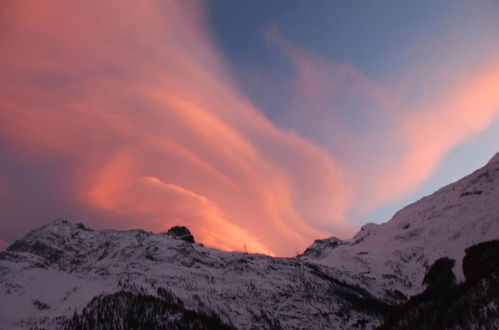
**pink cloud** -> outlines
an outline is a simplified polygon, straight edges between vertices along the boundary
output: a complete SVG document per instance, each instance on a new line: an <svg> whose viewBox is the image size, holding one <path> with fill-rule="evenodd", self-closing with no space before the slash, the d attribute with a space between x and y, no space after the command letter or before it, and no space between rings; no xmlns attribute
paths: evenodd
<svg viewBox="0 0 499 330"><path fill-rule="evenodd" d="M369 192L373 197L366 201L366 208L375 206L409 193L430 177L446 154L450 150L456 146L469 141L486 129L499 117L499 95L496 87L499 83L499 58L483 63L465 76L451 81L446 81L440 93L436 85L435 96L421 100L417 106L402 104L402 110L394 122L396 126L389 128L393 133L393 139L397 139L402 149L398 154L396 159L391 159L386 154L386 161L377 175L372 176L371 184L373 190Z"/></svg>
<svg viewBox="0 0 499 330"><path fill-rule="evenodd" d="M412 164L419 164L417 168L411 168L413 180L418 181L426 177L435 170L438 162L449 149L460 143L466 142L487 128L499 115L499 95L497 86L499 86L499 59L485 64L475 72L452 83L452 88L449 94L440 96L430 101L422 108L415 109L405 118L402 126L407 135L407 141L410 151L402 161L410 169Z"/></svg>
<svg viewBox="0 0 499 330"><path fill-rule="evenodd" d="M288 42L274 28L268 36L289 58L294 69L294 76L284 84L283 103L287 108L282 120L295 131L280 129L271 122L236 89L223 61L211 42L204 20L203 8L189 1L168 2L119 0L101 2L94 0L79 3L59 1L10 1L2 1L0 13L0 71L0 151L11 164L0 180L0 196L9 196L8 203L1 204L0 227L5 239L12 240L28 229L59 216L82 218L90 225L99 228L142 228L153 231L162 231L175 224L187 224L198 240L208 245L229 250L244 250L280 255L291 255L303 249L316 238L327 235L350 236L355 227L344 218L348 210L360 213L408 193L429 177L447 151L485 129L498 116L499 61L495 58L462 76L445 79L415 105L405 101L409 92L402 87L391 88L374 81L352 65L323 58ZM317 145L302 137L314 139Z"/></svg>
<svg viewBox="0 0 499 330"><path fill-rule="evenodd" d="M74 3L54 0L50 1L4 2L0 19L2 51L0 55L0 135L17 161L23 164L50 164L46 167L61 167L61 173L50 184L63 188L44 192L55 206L63 204L87 217L86 222L96 227L133 228L161 231L177 223L188 225L199 240L210 246L240 250L245 246L251 251L281 255L291 255L307 246L313 239L332 233L342 236L351 235L353 227L342 217L352 198L343 167L328 154L295 133L278 129L236 90L219 55L212 45L203 22L202 9L190 2L118 1ZM34 201L38 195L16 201L30 206L29 223L47 221L38 214L48 206ZM11 218L3 215L0 224L15 232Z"/></svg>
<svg viewBox="0 0 499 330"><path fill-rule="evenodd" d="M499 56L490 56L488 60L468 69L466 73L449 74L450 68L438 68L437 73L446 72L445 76L430 84L431 92L423 93L416 104L411 104L408 97L412 91L407 87L416 85L414 81L404 81L410 77L399 77L397 87L384 85L371 79L350 64L338 62L321 57L295 45L283 38L275 26L268 31L268 37L290 61L295 76L283 85L290 86L281 95L281 99L289 110L282 119L288 127L296 129L316 141L332 154L344 167L350 183L354 204L349 207L354 214L361 215L375 207L402 197L411 192L432 175L442 159L450 149L469 140L487 128L499 115Z"/></svg>

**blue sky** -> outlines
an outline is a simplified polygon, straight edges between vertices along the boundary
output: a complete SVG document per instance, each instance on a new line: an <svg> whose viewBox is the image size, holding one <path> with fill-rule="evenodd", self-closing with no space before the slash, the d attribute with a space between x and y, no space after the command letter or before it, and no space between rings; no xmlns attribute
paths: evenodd
<svg viewBox="0 0 499 330"><path fill-rule="evenodd" d="M268 38L268 31L276 26L283 38L301 48L322 58L350 64L376 83L389 88L400 83L410 86L410 91L406 96L406 103L417 102L434 88L439 92L448 77L440 78L433 75L432 71L444 65L449 65L448 71L473 70L474 65L496 55L499 37L499 4L494 1L330 1L234 1L212 0L207 2L209 18L213 31L213 38L231 67L241 90L277 124L287 128L301 130L281 119L283 108L279 87L272 91L258 86L253 77L255 72L265 75L266 84L283 85L292 73L288 60ZM382 204L363 214L349 213L358 222L369 220L386 221L400 208L471 172L482 165L499 150L499 124L496 120L485 130L455 144L444 153L436 168L429 176L406 193ZM373 124L366 124L350 109L359 104L357 100L348 99L344 102L342 111L352 118L352 130L355 126L371 128ZM304 131L304 135L318 144L328 148L328 144L323 137ZM334 156L336 149L329 148Z"/></svg>

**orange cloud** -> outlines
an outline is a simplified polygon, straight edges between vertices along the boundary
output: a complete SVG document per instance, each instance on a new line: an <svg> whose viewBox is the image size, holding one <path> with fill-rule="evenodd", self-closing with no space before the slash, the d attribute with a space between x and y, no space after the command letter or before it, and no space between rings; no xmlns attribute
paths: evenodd
<svg viewBox="0 0 499 330"><path fill-rule="evenodd" d="M353 227L342 218L352 196L344 170L330 155L293 132L278 129L235 89L220 56L212 46L203 21L202 9L187 1L169 2L120 0L102 2L95 0L78 3L53 0L41 3L34 1L3 1L0 17L2 52L0 56L0 137L15 149L12 153L21 163L27 154L30 161L48 163L62 171L55 185L64 188L64 192L48 188L46 193L54 205L69 204L65 211L86 217L86 222L97 227L132 228L161 231L176 223L186 224L200 241L210 246L240 250L245 246L250 251L289 256L305 248L313 239L332 233L342 236L351 235ZM23 200L18 203L30 203L34 217L39 216L36 202ZM4 215L0 220L4 225L11 220ZM32 218L31 223L48 220Z"/></svg>
<svg viewBox="0 0 499 330"><path fill-rule="evenodd" d="M224 63L209 38L202 7L187 1L143 1L123 0L72 2L53 0L43 2L6 0L0 6L0 72L0 155L5 161L0 173L7 181L9 200L1 205L0 226L4 238L10 241L34 226L60 216L79 218L97 228L142 228L153 231L162 231L175 224L187 224L198 240L210 246L231 250L243 250L288 256L303 249L318 237L334 234L344 238L352 233L355 226L344 219L347 211L360 213L408 193L429 177L447 151L485 129L498 115L499 62L496 57L459 79L442 79L447 86L437 86L416 105L406 102L408 90L390 88L374 81L353 66L325 59L288 42L274 29L268 35L290 59L295 72L282 101L287 110L282 119L294 131L278 128L237 91ZM317 144L301 137L311 137Z"/></svg>

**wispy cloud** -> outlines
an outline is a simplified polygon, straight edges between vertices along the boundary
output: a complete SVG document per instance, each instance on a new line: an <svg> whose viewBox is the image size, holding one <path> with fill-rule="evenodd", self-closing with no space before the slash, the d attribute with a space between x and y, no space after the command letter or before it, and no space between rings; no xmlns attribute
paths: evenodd
<svg viewBox="0 0 499 330"><path fill-rule="evenodd" d="M499 117L499 56L491 56L466 71L451 73L451 63L441 64L434 76L425 75L431 90L420 94L415 103L412 89L419 84L408 76L398 77L396 86L375 82L349 63L339 63L308 51L286 40L280 33L278 27L274 26L268 30L268 39L288 58L293 74L281 85L288 86L280 96L286 110L279 119L287 127L297 130L329 151L347 169L346 174L350 179L355 204L350 206L352 212L360 216L375 207L406 195L414 190L434 173L439 163L450 149L469 140L484 130ZM425 81L419 81L421 91L426 90ZM431 81L441 72L448 72L445 76Z"/></svg>
<svg viewBox="0 0 499 330"><path fill-rule="evenodd" d="M88 224L100 227L130 228L135 226L159 232L178 222L189 226L198 240L211 246L242 250L244 245L251 251L288 256L304 248L314 239L332 232L345 236L352 233L352 226L342 218L351 197L344 170L330 155L293 132L278 129L236 90L217 51L213 48L203 20L202 9L189 2L169 2L123 0L102 2L95 0L78 3L55 1L3 1L0 19L2 51L0 55L0 132L11 162L21 164L3 175L29 176L32 181L46 181L44 186L16 196L15 205L29 205L29 214L19 212L20 207L11 208L1 215L0 225L15 233L13 219L22 215L24 227L48 220L44 217L60 209L67 213L52 216L85 217Z"/></svg>
<svg viewBox="0 0 499 330"><path fill-rule="evenodd" d="M221 56L213 45L202 7L189 1L167 2L122 0L73 2L8 0L0 4L0 72L0 158L0 194L9 197L0 199L0 230L5 240L12 240L34 226L60 216L82 219L94 227L133 228L160 231L179 223L189 226L198 240L210 246L280 255L291 255L304 248L316 238L332 234L344 237L351 235L356 226L344 218L348 211L359 214L410 192L430 176L447 151L485 129L499 115L499 56L492 56L464 74L452 74L431 84L432 92L422 94L415 103L405 78L400 78L396 87L374 81L352 65L324 58L286 40L274 27L268 37L290 61L293 72L274 95L283 108L277 123L271 122L236 87Z"/></svg>

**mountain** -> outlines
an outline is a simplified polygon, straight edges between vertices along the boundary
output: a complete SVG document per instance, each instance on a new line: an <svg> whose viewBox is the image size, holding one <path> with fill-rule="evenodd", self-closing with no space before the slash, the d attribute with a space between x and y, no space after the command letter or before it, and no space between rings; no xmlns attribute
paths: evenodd
<svg viewBox="0 0 499 330"><path fill-rule="evenodd" d="M272 258L267 256L214 250L165 234L152 234L140 230L124 231L96 231L62 220L58 220L31 232L0 255L0 322L8 329L37 327L64 328L64 317L72 317L84 307L91 308L94 297L127 293L160 299L156 302L161 305L161 292L168 292L171 300L179 300L185 310L206 315L216 315L226 325L240 329L263 328L324 328L332 324L341 324L347 329L359 324L380 325L385 304L375 299L366 291L328 276L321 267L306 264L295 258ZM118 300L126 297L117 295ZM130 299L142 299L135 296Z"/></svg>
<svg viewBox="0 0 499 330"><path fill-rule="evenodd" d="M351 240L343 241L333 238L317 241L299 258L304 261L332 267L335 271L334 276L341 279L353 279L353 283L365 289L380 299L391 302L404 301L407 297L420 293L423 289L422 283L426 272L436 259L448 257L456 261L453 271L458 281L463 281L462 261L465 254L465 249L480 242L499 239L499 152L483 167L462 179L440 189L434 193L398 211L390 221L382 224L366 224Z"/></svg>
<svg viewBox="0 0 499 330"><path fill-rule="evenodd" d="M141 230L119 231L111 230L97 231L60 219L32 231L0 254L0 329L348 329L467 328L474 327L486 329L499 326L499 295L497 283L499 276L499 153L487 165L468 176L402 209L389 221L383 224L366 224L350 241L331 238L317 240L303 254L293 258L274 258L263 255L221 251L207 248L196 242L186 227L175 227L165 233L153 234ZM446 305L446 312L435 313Z"/></svg>
<svg viewBox="0 0 499 330"><path fill-rule="evenodd" d="M413 297L407 302L395 307L387 316L383 325L380 329L401 329L408 330L431 329L499 329L499 240L494 240L477 244L465 250L465 256L463 260L463 268L465 280L457 285L452 269L455 263L453 259L445 257L439 259L430 267L423 282L428 285L423 292Z"/></svg>

